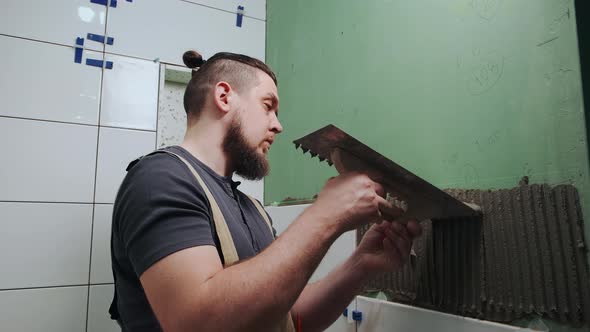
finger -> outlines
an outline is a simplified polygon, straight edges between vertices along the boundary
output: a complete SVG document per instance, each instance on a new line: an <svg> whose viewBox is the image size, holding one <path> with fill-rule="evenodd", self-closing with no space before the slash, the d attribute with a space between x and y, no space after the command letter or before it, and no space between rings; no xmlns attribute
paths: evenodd
<svg viewBox="0 0 590 332"><path fill-rule="evenodd" d="M394 207L392 203L388 201L384 198L380 196L375 196L375 199L377 202L379 209L384 208L382 209L390 210L394 210L398 208Z"/></svg>
<svg viewBox="0 0 590 332"><path fill-rule="evenodd" d="M401 234L396 232L393 227L392 227L385 231L387 232L386 233L388 238L391 239L395 246L399 249L400 253L400 255L405 258L403 259L405 260L409 254L411 241L408 240L407 235L407 233L405 236Z"/></svg>
<svg viewBox="0 0 590 332"><path fill-rule="evenodd" d="M397 219L404 214L403 210L395 206L386 200L389 204L387 205L380 204L379 206L379 210L380 210L383 216L383 218L389 221L393 221Z"/></svg>
<svg viewBox="0 0 590 332"><path fill-rule="evenodd" d="M394 261L397 260L401 261L401 255L398 248L394 245L394 243L389 237L385 237L382 242L383 244L384 251L392 255L396 256L395 258L394 256Z"/></svg>
<svg viewBox="0 0 590 332"><path fill-rule="evenodd" d="M410 236L413 238L420 236L422 232L422 228L420 224L415 220L409 220L407 224L406 223L406 227Z"/></svg>
<svg viewBox="0 0 590 332"><path fill-rule="evenodd" d="M376 231L384 235L385 236L387 236L386 231L390 226L390 222L383 220L384 221L376 224L374 224L370 227L372 228Z"/></svg>
<svg viewBox="0 0 590 332"><path fill-rule="evenodd" d="M386 192L384 188L380 183L376 182L373 181L373 188L374 190L379 196L384 198L386 196Z"/></svg>
<svg viewBox="0 0 590 332"><path fill-rule="evenodd" d="M394 262L398 262L402 264L403 264L405 260L403 252L395 245L395 241L388 237L383 238L383 247L384 251L390 255L391 260ZM395 268L399 267L400 266L396 266Z"/></svg>
<svg viewBox="0 0 590 332"><path fill-rule="evenodd" d="M401 224L397 222L392 222L390 227L394 232L400 236L406 241L411 242L412 240L409 235L407 230L406 226Z"/></svg>

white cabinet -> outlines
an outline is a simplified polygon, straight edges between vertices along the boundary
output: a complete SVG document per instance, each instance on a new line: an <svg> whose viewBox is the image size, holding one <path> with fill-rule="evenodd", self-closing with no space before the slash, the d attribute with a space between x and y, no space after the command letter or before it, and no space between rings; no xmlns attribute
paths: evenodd
<svg viewBox="0 0 590 332"><path fill-rule="evenodd" d="M357 332L379 332L394 331L417 332L429 332L433 331L444 332L487 332L516 331L521 329L517 327L492 322L458 316L396 303L388 302L359 296L356 300L357 311L362 312L362 321L357 324Z"/></svg>
<svg viewBox="0 0 590 332"><path fill-rule="evenodd" d="M104 69L104 75L100 121L101 126L106 126L156 131L156 126L159 76L159 64L149 61L126 57L106 54L104 59L113 63L112 69Z"/></svg>
<svg viewBox="0 0 590 332"><path fill-rule="evenodd" d="M225 51L246 54L264 60L265 50L265 21L244 17L241 28L236 26L236 14L223 11L196 4L178 0L163 0L161 1L136 1L119 5L115 10L109 10L107 29L108 35L115 38L115 44L106 46L106 52L123 55L138 57L150 60L158 59L164 62L183 65L182 58L183 53L190 49L198 50L206 59L218 52Z"/></svg>
<svg viewBox="0 0 590 332"><path fill-rule="evenodd" d="M83 52L83 63L74 63L74 48L27 40L19 38L0 36L0 61L3 65L3 71L0 77L0 98L2 102L0 109L0 115L16 117L96 125L98 121L99 100L102 70L96 67L85 65L85 58L102 60L102 53L87 51Z"/></svg>
<svg viewBox="0 0 590 332"><path fill-rule="evenodd" d="M185 0L193 3L220 9L234 13L237 12L238 6L243 6L243 15L245 16L254 18L262 20L266 20L266 0L225 0L221 1L217 0Z"/></svg>
<svg viewBox="0 0 590 332"><path fill-rule="evenodd" d="M30 1L16 0L2 0L0 15L0 34L20 37L66 45L74 45L77 37L82 37L86 39L88 33L99 35L104 35L105 31L106 11L106 6L92 3L88 0L59 0L55 1L37 0ZM85 47L93 50L102 51L105 44L89 40L85 40ZM36 54L41 58L44 54Z"/></svg>

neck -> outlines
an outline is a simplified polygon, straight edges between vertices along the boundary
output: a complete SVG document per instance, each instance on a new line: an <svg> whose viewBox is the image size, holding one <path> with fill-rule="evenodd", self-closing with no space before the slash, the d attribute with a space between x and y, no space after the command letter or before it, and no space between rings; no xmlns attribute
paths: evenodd
<svg viewBox="0 0 590 332"><path fill-rule="evenodd" d="M192 121L189 119L186 133L181 146L198 159L218 174L222 176L230 176L234 173L230 164L229 159L223 148L223 140L225 136L225 132L221 121L208 121L206 118Z"/></svg>

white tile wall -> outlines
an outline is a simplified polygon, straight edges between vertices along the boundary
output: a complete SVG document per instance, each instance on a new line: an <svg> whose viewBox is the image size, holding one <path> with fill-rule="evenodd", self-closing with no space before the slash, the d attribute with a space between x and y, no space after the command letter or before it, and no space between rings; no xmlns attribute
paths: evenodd
<svg viewBox="0 0 590 332"><path fill-rule="evenodd" d="M358 325L357 332L380 332L393 331L416 332L428 332L432 331L445 332L487 332L516 331L520 329L512 326L447 314L415 307L358 296L356 300L357 310L362 312L363 319Z"/></svg>
<svg viewBox="0 0 590 332"><path fill-rule="evenodd" d="M0 274L0 331L120 331L107 314L113 290L110 260L110 234L112 203L129 161L155 149L158 113L159 63L154 58L182 65L181 56L186 49L197 49L207 57L218 51L240 52L264 59L265 47L265 0L231 1L194 0L200 4L179 0L119 2L117 8L108 8L110 36L115 38L106 55L104 44L88 40L87 33L105 35L107 7L86 0L28 1L5 0L0 11L0 61L5 65L0 79L0 138L4 143L4 157L0 173L0 257L4 268ZM74 63L74 45L76 37L83 37L85 41L82 64ZM262 183L245 183L241 188L262 200ZM86 66L85 59L113 61L112 70ZM237 2L246 6L242 28L235 27ZM168 133L175 138L183 135L184 123L182 130L169 128Z"/></svg>
<svg viewBox="0 0 590 332"><path fill-rule="evenodd" d="M37 332L76 332L85 331L88 287L66 287L42 289L0 291L0 330L10 332L16 331Z"/></svg>
<svg viewBox="0 0 590 332"><path fill-rule="evenodd" d="M2 91L2 106L0 110L0 115L27 118L49 120L96 125L98 121L98 114L101 78L101 69L83 64L74 63L74 50L68 47L26 40L12 37L0 36L0 61L3 65L2 72L0 76L0 91ZM102 59L102 53L86 51L84 55L91 58ZM23 98L23 92L28 96Z"/></svg>
<svg viewBox="0 0 590 332"><path fill-rule="evenodd" d="M2 264L2 273L0 273L0 289L22 288L67 285L77 285L86 284L88 279L90 252L90 242L92 211L92 204L21 203L12 203L0 202L0 260Z"/></svg>
<svg viewBox="0 0 590 332"><path fill-rule="evenodd" d="M113 205L111 204L96 204L94 208L94 213L92 248L92 255L90 281L91 284L107 283L113 283L113 279L111 266L110 249L111 228Z"/></svg>
<svg viewBox="0 0 590 332"><path fill-rule="evenodd" d="M156 62L106 54L104 60L113 62L113 69L104 69L104 76L100 122L101 126L105 126L140 129L155 131L156 127L158 95L159 66Z"/></svg>
<svg viewBox="0 0 590 332"><path fill-rule="evenodd" d="M88 321L87 332L120 332L121 330L115 321L111 320L108 311L110 305L113 298L113 285L99 285L95 286L90 286L88 316Z"/></svg>
<svg viewBox="0 0 590 332"><path fill-rule="evenodd" d="M106 45L106 52L138 57L150 60L159 59L164 62L183 65L182 56L186 50L193 49L199 51L206 59L217 52L224 51L242 53L264 60L265 54L265 21L244 17L242 27L236 27L236 15L218 10L179 0L164 0L162 1L135 1L130 5L121 6L114 10L109 11L107 28L109 36L113 36L115 40L114 45Z"/></svg>
<svg viewBox="0 0 590 332"><path fill-rule="evenodd" d="M100 133L98 153L98 160L96 180L96 194L95 201L98 203L113 203L115 199L118 188L126 173L126 168L129 163L135 159L154 150L156 142L156 136L155 132L108 128L101 128Z"/></svg>
<svg viewBox="0 0 590 332"><path fill-rule="evenodd" d="M37 201L60 202L93 202L93 196L97 134L97 127L6 118L0 117L0 139L3 143L3 162L0 171L0 201Z"/></svg>
<svg viewBox="0 0 590 332"><path fill-rule="evenodd" d="M101 5L91 3L89 0L26 1L18 0L3 0L0 15L0 34L22 37L66 45L74 45L77 37L85 37L89 33L105 35L106 7ZM92 41L86 40L84 46L92 50L103 51L103 44Z"/></svg>

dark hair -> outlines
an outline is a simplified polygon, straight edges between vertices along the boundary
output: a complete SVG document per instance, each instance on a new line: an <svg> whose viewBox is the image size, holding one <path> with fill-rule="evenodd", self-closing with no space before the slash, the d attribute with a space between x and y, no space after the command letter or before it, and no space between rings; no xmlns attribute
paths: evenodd
<svg viewBox="0 0 590 332"><path fill-rule="evenodd" d="M255 71L260 70L269 75L276 85L277 81L275 74L263 61L244 55L226 52L217 53L209 59L205 61L199 53L191 50L183 53L183 61L187 67L192 68L192 77L187 86L184 96L184 108L188 114L198 115L204 106L208 90L220 81L227 81L236 91L240 92L258 82Z"/></svg>

